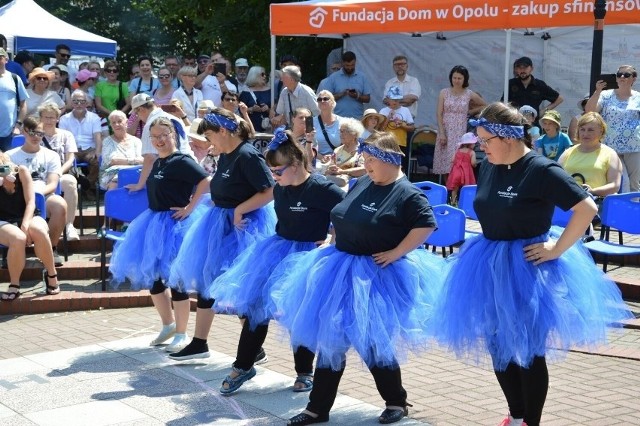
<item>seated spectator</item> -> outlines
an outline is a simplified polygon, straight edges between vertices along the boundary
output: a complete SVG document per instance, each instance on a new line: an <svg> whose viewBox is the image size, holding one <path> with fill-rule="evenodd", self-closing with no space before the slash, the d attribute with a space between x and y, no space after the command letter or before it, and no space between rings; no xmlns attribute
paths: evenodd
<svg viewBox="0 0 640 426"><path fill-rule="evenodd" d="M71 98L71 92L70 85L68 81L68 73L63 77L63 67L66 72L66 66L62 65L54 65L49 68L49 72L53 72L54 76L50 83L49 89L57 93L65 104L65 107L62 111L63 113L72 109Z"/></svg>
<svg viewBox="0 0 640 426"><path fill-rule="evenodd" d="M359 140L364 130L360 121L352 118L342 118L340 126L340 139L341 145L336 148L330 162L324 167L324 173L328 180L332 181L341 188L346 191L348 187L349 180L353 177L359 177L365 174L364 161L362 154L358 152Z"/></svg>
<svg viewBox="0 0 640 426"><path fill-rule="evenodd" d="M271 130L270 118L271 104L271 89L268 83L268 79L264 68L260 66L254 66L249 69L245 82L247 88L239 94L239 100L247 105L252 124L257 132L267 132Z"/></svg>
<svg viewBox="0 0 640 426"><path fill-rule="evenodd" d="M55 91L49 89L50 83L54 77L54 73L38 67L33 69L33 70L29 75L29 86L27 89L28 98L26 100L27 116L32 116L37 115L37 110L39 106L45 103L50 102L54 103L61 109L65 109L65 103Z"/></svg>
<svg viewBox="0 0 640 426"><path fill-rule="evenodd" d="M198 103L197 114L197 118L204 118L205 115L211 112L212 112L215 107L214 103L209 100L205 99Z"/></svg>
<svg viewBox="0 0 640 426"><path fill-rule="evenodd" d="M203 93L198 89L194 88L195 80L197 76L197 72L196 68L185 66L178 71L178 78L180 81L180 87L173 92L172 100L179 100L182 105L182 109L190 122L196 118L196 108L199 108L203 101ZM209 101L213 105L213 101Z"/></svg>
<svg viewBox="0 0 640 426"><path fill-rule="evenodd" d="M89 164L86 178L87 182L81 184L84 193L88 200L94 197L93 190L96 186L99 171L98 158L102 148L101 120L97 114L87 110L87 106L88 102L86 93L80 90L75 90L72 95L73 110L60 118L59 128L70 131L74 135L78 150L76 156L77 162L85 162Z"/></svg>
<svg viewBox="0 0 640 426"><path fill-rule="evenodd" d="M104 72L106 76L106 80L97 82L95 89L95 99L96 113L103 118L108 117L111 112L116 110L120 110L126 113L130 109L128 85L124 82L118 80L120 69L117 62L113 60L107 60L104 66Z"/></svg>
<svg viewBox="0 0 640 426"><path fill-rule="evenodd" d="M77 181L75 177L71 172L73 171L75 156L77 148L74 136L71 132L56 127L61 114L60 110L54 103L47 103L38 107L38 115L43 127L44 136L42 139L42 145L47 148L52 150L58 154L61 162L61 172L60 183L61 191L67 204L67 210L66 231L68 240L78 240L79 236L74 226L74 221L78 202Z"/></svg>
<svg viewBox="0 0 640 426"><path fill-rule="evenodd" d="M9 166L11 172L7 175L0 178L0 228L0 243L8 248L6 257L10 283L8 291L2 293L0 297L2 301L14 301L20 296L20 277L25 265L26 254L25 250L27 245L34 244L35 254L45 266L45 274L46 293L51 295L60 293L57 279L57 275L47 223L35 213L35 193L30 172L25 166L16 166L5 153L0 153L0 165Z"/></svg>
<svg viewBox="0 0 640 426"><path fill-rule="evenodd" d="M564 151L573 144L567 134L561 132L561 116L556 110L547 110L539 121L545 133L541 138L536 141L537 151L548 158L557 161Z"/></svg>
<svg viewBox="0 0 640 426"><path fill-rule="evenodd" d="M133 166L142 164L143 160L141 152L141 143L140 139L127 133L126 130L127 117L122 111L116 110L110 113L108 117L109 124L113 131L113 134L104 139L102 146L99 182L101 190L110 190L118 187L118 174L119 170Z"/></svg>
<svg viewBox="0 0 640 426"><path fill-rule="evenodd" d="M132 79L129 85L129 90L130 98L140 93L144 93L152 96L154 91L159 87L159 83L157 79L154 79L152 72L152 61L150 57L144 56L139 58L138 64L140 75Z"/></svg>
<svg viewBox="0 0 640 426"><path fill-rule="evenodd" d="M614 150L602 143L605 137L607 126L598 112L588 112L581 116L577 124L578 144L567 149L560 157L558 161L566 171L594 197L603 197L619 192L622 176L622 163Z"/></svg>
<svg viewBox="0 0 640 426"><path fill-rule="evenodd" d="M375 131L380 131L386 127L386 117L382 114L378 113L374 108L370 108L365 110L361 121L364 127L364 131L362 135L362 139L366 139Z"/></svg>
<svg viewBox="0 0 640 426"><path fill-rule="evenodd" d="M586 95L583 99L579 101L577 105L580 109L580 113L572 118L569 125L568 130L568 135L571 140L573 144L577 144L579 139L578 136L578 128L577 123L581 116L585 114L585 108L590 96Z"/></svg>
<svg viewBox="0 0 640 426"><path fill-rule="evenodd" d="M334 151L340 144L341 137L340 133L342 118L334 113L336 103L333 94L327 90L323 90L318 93L317 99L317 103L321 113L313 118L313 126L315 130L315 140L317 144L319 154L323 156L332 155Z"/></svg>
<svg viewBox="0 0 640 426"><path fill-rule="evenodd" d="M87 102L86 106L89 111L94 112L96 111L94 99L95 95L95 85L97 81L98 75L96 72L92 72L87 69L79 71L76 76L77 88L76 90L81 90L86 94L86 98Z"/></svg>
<svg viewBox="0 0 640 426"><path fill-rule="evenodd" d="M44 135L43 126L36 117L27 117L24 121L22 132L25 138L25 144L6 153L14 164L26 167L32 177L34 190L44 195L46 199L47 216L49 220L49 235L53 252L55 266L62 266L63 262L57 251L57 244L61 236L66 223L67 213L67 203L61 196L55 194L61 174L61 163L58 154L41 146Z"/></svg>
<svg viewBox="0 0 640 426"><path fill-rule="evenodd" d="M172 84L172 75L170 70L166 67L161 67L158 71L158 78L160 85L158 88L153 91L153 96L156 104L160 106L169 104L173 96L175 90Z"/></svg>
<svg viewBox="0 0 640 426"><path fill-rule="evenodd" d="M190 146L194 154L196 160L210 176L214 175L217 168L217 162L220 154L215 148L204 136L197 133L199 126L203 119L200 118L195 118L191 125L188 133Z"/></svg>

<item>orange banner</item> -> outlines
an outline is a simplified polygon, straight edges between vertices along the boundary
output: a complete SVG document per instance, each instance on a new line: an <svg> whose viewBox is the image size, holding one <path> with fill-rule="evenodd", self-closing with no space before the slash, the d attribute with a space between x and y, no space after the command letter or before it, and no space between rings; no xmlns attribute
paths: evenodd
<svg viewBox="0 0 640 426"><path fill-rule="evenodd" d="M466 0L462 1L448 0L389 0L385 1L306 2L270 5L271 35L289 35L383 33L480 30L487 29L530 28L573 26L592 26L594 22L594 0ZM621 24L640 23L640 0L609 0L606 7L605 24Z"/></svg>

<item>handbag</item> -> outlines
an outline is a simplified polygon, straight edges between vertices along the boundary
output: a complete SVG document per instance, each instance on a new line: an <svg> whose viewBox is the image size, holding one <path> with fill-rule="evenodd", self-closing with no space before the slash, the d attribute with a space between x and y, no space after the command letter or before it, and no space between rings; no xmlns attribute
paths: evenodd
<svg viewBox="0 0 640 426"><path fill-rule="evenodd" d="M126 104L126 101L123 95L122 84L124 83L120 82L119 83L119 97L116 103L116 109L118 110L122 110Z"/></svg>
<svg viewBox="0 0 640 426"><path fill-rule="evenodd" d="M267 131L271 129L271 122L269 117L267 116L262 116L261 121L260 123L263 130ZM248 89L248 90L252 97L255 105L258 105L257 98L254 92L250 89Z"/></svg>

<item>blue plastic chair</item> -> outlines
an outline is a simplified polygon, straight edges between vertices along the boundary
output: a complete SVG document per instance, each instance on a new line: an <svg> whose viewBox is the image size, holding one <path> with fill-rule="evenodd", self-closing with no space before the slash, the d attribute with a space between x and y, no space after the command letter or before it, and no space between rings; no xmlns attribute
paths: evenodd
<svg viewBox="0 0 640 426"><path fill-rule="evenodd" d="M142 170L142 165L138 166L122 169L118 171L118 188L123 188L129 184L134 184L138 183L140 175Z"/></svg>
<svg viewBox="0 0 640 426"><path fill-rule="evenodd" d="M107 239L115 242L123 240L124 232L114 230L110 229L111 220L116 220L124 222L131 222L139 215L148 208L148 201L146 191L139 191L131 192L127 189L123 188L113 189L105 193L105 217L107 224L98 235L101 240L101 260L100 277L102 284L102 290L106 291L106 243Z"/></svg>
<svg viewBox="0 0 640 426"><path fill-rule="evenodd" d="M429 181L424 181L422 182L415 182L414 185L423 191L429 200L429 203L433 206L441 204L446 204L448 195L446 187L437 183Z"/></svg>
<svg viewBox="0 0 640 426"><path fill-rule="evenodd" d="M25 136L21 134L13 136L12 141L11 148L15 148L23 146L25 142Z"/></svg>
<svg viewBox="0 0 640 426"><path fill-rule="evenodd" d="M552 225L563 227L566 227L573 213L574 212L570 209L566 211L563 210L557 206L555 206L554 211L552 218Z"/></svg>
<svg viewBox="0 0 640 426"><path fill-rule="evenodd" d="M465 229L466 217L464 211L446 204L433 206L433 209L437 224L437 229L429 236L425 242L425 247L433 246L433 252L435 253L437 247L441 247L443 257L447 257L446 252L446 247L449 247L449 253L453 254L453 246L460 244L465 240Z"/></svg>
<svg viewBox="0 0 640 426"><path fill-rule="evenodd" d="M635 245L623 244L621 234L623 232L636 235L640 235L640 192L631 192L633 193L616 194L610 195L604 198L601 216L602 221L600 239L585 243L585 247L589 249L590 251L604 255L603 266L603 271L606 272L609 259L609 256L619 256L636 255L640 254L640 246ZM618 243L613 243L609 241L609 236L611 228L620 231L620 237Z"/></svg>
<svg viewBox="0 0 640 426"><path fill-rule="evenodd" d="M467 185L462 187L459 191L458 204L458 208L464 211L467 218L475 221L479 221L477 215L474 209L473 202L475 198L477 190L477 185ZM476 231L465 228L465 240L474 236L481 234L481 232Z"/></svg>

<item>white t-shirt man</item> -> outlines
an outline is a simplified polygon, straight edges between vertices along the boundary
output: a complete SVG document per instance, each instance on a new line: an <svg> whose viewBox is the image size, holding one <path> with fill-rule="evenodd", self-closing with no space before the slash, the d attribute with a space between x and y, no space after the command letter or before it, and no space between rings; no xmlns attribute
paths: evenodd
<svg viewBox="0 0 640 426"><path fill-rule="evenodd" d="M203 94L203 98L207 99L212 101L216 107L220 107L221 103L222 91L218 79L214 76L209 75L203 80L201 90ZM232 83L227 80L224 81L228 91L235 93L239 93L237 87Z"/></svg>
<svg viewBox="0 0 640 426"><path fill-rule="evenodd" d="M21 146L8 151L7 153L14 164L26 166L32 176L34 183L35 192L43 193L45 187L47 183L47 178L49 174L53 174L62 175L61 162L58 154L51 150L41 147L36 153L29 153L22 150Z"/></svg>
<svg viewBox="0 0 640 426"><path fill-rule="evenodd" d="M70 131L74 135L76 142L78 148L83 151L96 147L94 136L95 133L101 134L102 131L101 120L99 116L91 111L87 111L83 119L79 119L74 116L73 111L61 116L59 123L59 128Z"/></svg>

